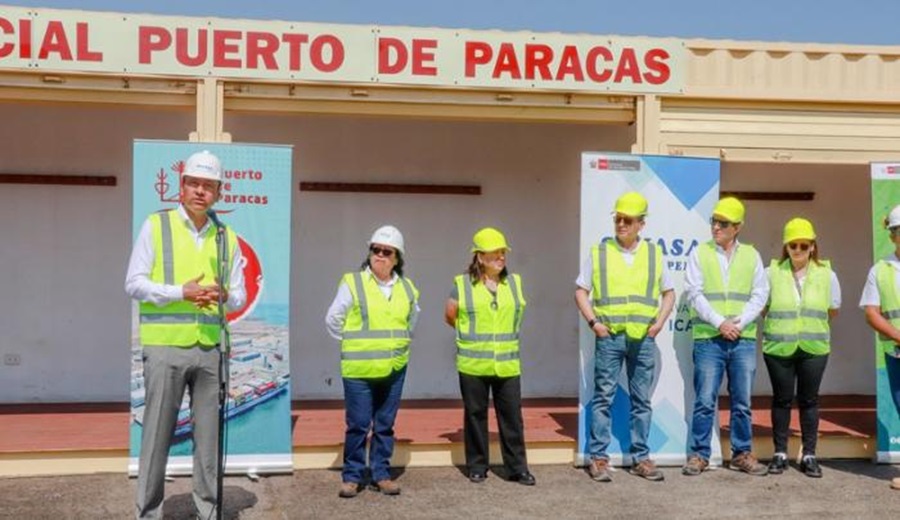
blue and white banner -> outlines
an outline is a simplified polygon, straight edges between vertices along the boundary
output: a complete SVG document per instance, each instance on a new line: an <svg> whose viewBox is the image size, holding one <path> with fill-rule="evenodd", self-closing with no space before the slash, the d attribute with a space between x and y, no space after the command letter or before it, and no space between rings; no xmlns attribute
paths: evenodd
<svg viewBox="0 0 900 520"><path fill-rule="evenodd" d="M638 191L649 201L649 212L641 238L660 245L664 254L664 260L672 274L676 293L676 306L667 324L656 338L658 350L652 397L653 417L648 441L652 458L661 465L677 465L685 462L694 392L693 387L692 339L689 310L684 296L683 285L688 255L698 244L710 239L708 219L719 196L720 162L712 159L588 152L582 155L580 262L586 258L594 244L614 238L613 210L616 198L628 191ZM593 398L595 335L580 319L580 363L579 434L576 464L583 465L589 462L588 443L591 424L591 403ZM612 464L630 465L629 399L624 365L612 407L611 445L608 450ZM722 462L717 422L712 436L713 464Z"/></svg>
<svg viewBox="0 0 900 520"><path fill-rule="evenodd" d="M222 198L214 207L220 219L236 232L244 261L243 271L247 296L246 306L228 313L231 333L230 374L226 437L226 471L230 473L283 473L293 470L290 414L289 329L290 244L292 148L287 146L198 143L136 140L133 149L133 233L136 238L146 217L153 212L178 207L180 179L186 158L199 150L208 150L219 157L223 166ZM144 404L143 368L138 332L138 306L135 301L132 314L131 367L130 475L137 472ZM189 402L186 394L178 418L167 469L169 474L190 474L192 467L192 429Z"/></svg>

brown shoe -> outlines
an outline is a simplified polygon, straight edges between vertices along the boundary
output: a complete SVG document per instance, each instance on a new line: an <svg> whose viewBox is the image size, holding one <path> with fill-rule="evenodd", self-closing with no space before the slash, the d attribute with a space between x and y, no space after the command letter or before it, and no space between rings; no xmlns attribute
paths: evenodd
<svg viewBox="0 0 900 520"><path fill-rule="evenodd" d="M709 465L708 461L696 455L690 455L682 469L682 474L686 476L696 476L707 470Z"/></svg>
<svg viewBox="0 0 900 520"><path fill-rule="evenodd" d="M588 473L593 480L599 482L610 482L612 479L609 469L609 463L607 459L593 459L588 467Z"/></svg>
<svg viewBox="0 0 900 520"><path fill-rule="evenodd" d="M751 452L743 452L733 457L729 464L729 469L745 472L745 473L756 476L763 476L767 475L768 471L767 467L759 462Z"/></svg>
<svg viewBox="0 0 900 520"><path fill-rule="evenodd" d="M629 472L633 475L639 476L651 481L660 481L664 480L664 476L662 473L650 459L645 459L632 466Z"/></svg>
<svg viewBox="0 0 900 520"><path fill-rule="evenodd" d="M385 479L377 482L375 485L378 491L385 495L399 495L401 491L400 485L394 481L390 479Z"/></svg>
<svg viewBox="0 0 900 520"><path fill-rule="evenodd" d="M359 487L358 483L354 482L343 482L340 489L339 493L339 497L344 498L352 498L358 495L359 491Z"/></svg>

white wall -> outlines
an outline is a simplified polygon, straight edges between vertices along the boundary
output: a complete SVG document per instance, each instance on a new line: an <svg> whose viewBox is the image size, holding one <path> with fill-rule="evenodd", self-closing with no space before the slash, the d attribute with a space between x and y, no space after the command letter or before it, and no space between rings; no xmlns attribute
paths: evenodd
<svg viewBox="0 0 900 520"><path fill-rule="evenodd" d="M721 189L736 191L810 191L815 193L814 201L805 202L747 201L747 220L740 239L757 246L766 266L773 257L780 257L783 225L792 217L799 216L809 218L816 228L821 258L830 259L840 282L843 299L841 311L832 325L832 350L821 388L822 394L875 394L873 333L866 325L858 304L865 278L872 261L871 212L869 166L827 165L733 164L723 163ZM754 394L771 395L771 387L763 359L760 353Z"/></svg>
<svg viewBox="0 0 900 520"><path fill-rule="evenodd" d="M194 125L194 111L145 110L47 105L0 104L0 173L68 174L117 176L117 187L0 185L0 355L13 353L21 355L20 366L0 366L0 402L73 401L128 401L130 365L129 328L130 302L122 289L131 242L132 139L137 138L185 139Z"/></svg>
<svg viewBox="0 0 900 520"><path fill-rule="evenodd" d="M467 268L472 233L484 225L494 225L505 231L513 249L509 267L522 274L529 305L523 332L523 392L531 396L576 396L577 387L577 313L573 301L574 281L578 268L580 153L584 150L628 150L634 138L632 127L536 124L446 122L340 117L265 116L228 113L225 125L236 141L294 143L294 190L300 181L466 184L482 186L481 196L295 192L293 217L292 322L291 358L294 398L340 398L339 345L324 332L324 316L343 272L357 269L365 256L367 239L378 225L392 222L404 233L407 245L407 274L420 286L422 313L413 346L405 398L458 397L453 330L443 323L443 306L452 286L452 277Z"/></svg>
<svg viewBox="0 0 900 520"><path fill-rule="evenodd" d="M293 190L300 181L474 184L482 186L482 196L294 192L292 250L292 364L295 398L337 398L341 396L338 345L324 333L323 318L341 273L357 268L365 254L365 243L375 226L391 221L403 230L408 244L407 271L421 288L423 315L416 335L406 397L457 397L452 330L442 323L442 309L454 274L463 271L469 260L468 246L473 232L486 224L504 229L513 247L509 266L523 275L530 306L523 333L524 394L531 396L575 396L577 387L577 316L571 295L578 266L580 152L590 150L627 151L634 139L633 127L537 124L447 122L372 118L226 114L226 127L236 141L295 144ZM195 124L193 111L145 110L117 108L0 104L0 173L54 173L116 175L117 187L0 186L0 354L21 354L20 367L0 366L0 402L65 401L126 401L128 393L129 304L122 287L131 241L131 154L133 138L184 139ZM873 338L855 307L871 257L868 168L864 166L827 166L723 164L723 190L806 190L816 192L815 202L749 202L744 239L757 245L766 261L778 251L782 224L797 213L811 218L819 230L822 253L833 260L844 290L844 310L834 325L834 348L822 392L872 394ZM767 374L760 359L755 393L770 394Z"/></svg>

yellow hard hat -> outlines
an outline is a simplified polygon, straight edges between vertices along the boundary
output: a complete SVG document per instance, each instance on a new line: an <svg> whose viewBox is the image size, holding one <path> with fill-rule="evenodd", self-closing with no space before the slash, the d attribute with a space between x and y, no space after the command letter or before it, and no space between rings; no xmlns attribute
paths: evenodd
<svg viewBox="0 0 900 520"><path fill-rule="evenodd" d="M502 249L510 250L503 233L496 229L491 227L485 227L474 234L473 241L472 252L490 252Z"/></svg>
<svg viewBox="0 0 900 520"><path fill-rule="evenodd" d="M742 223L745 215L745 207L741 201L734 197L724 197L718 201L713 211L713 215L717 215L723 217L733 223Z"/></svg>
<svg viewBox="0 0 900 520"><path fill-rule="evenodd" d="M615 207L615 212L626 216L637 217L646 216L648 209L648 201L640 193L631 191L622 195L616 200Z"/></svg>
<svg viewBox="0 0 900 520"><path fill-rule="evenodd" d="M785 244L797 240L815 240L816 234L813 225L809 220L802 218L794 218L786 223L783 233L783 243Z"/></svg>

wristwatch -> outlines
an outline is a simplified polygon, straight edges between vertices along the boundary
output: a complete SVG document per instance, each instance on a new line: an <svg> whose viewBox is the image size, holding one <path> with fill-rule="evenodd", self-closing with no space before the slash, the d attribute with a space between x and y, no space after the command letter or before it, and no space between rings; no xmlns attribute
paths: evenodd
<svg viewBox="0 0 900 520"><path fill-rule="evenodd" d="M598 322L597 318L593 318L589 320L588 320L587 324L588 324L590 328L593 328Z"/></svg>

